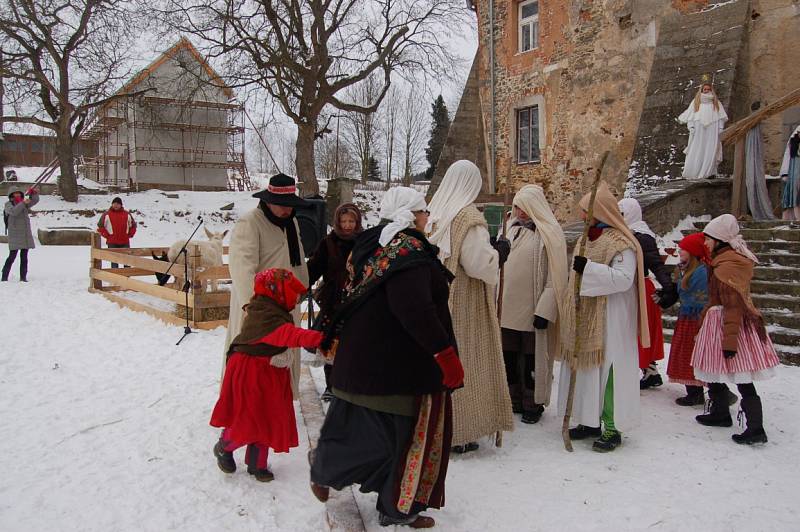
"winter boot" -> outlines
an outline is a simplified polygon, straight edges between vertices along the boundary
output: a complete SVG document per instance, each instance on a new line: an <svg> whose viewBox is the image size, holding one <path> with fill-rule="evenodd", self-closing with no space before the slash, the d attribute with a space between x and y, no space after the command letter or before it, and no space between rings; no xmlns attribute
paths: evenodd
<svg viewBox="0 0 800 532"><path fill-rule="evenodd" d="M686 385L687 396L680 397L675 400L676 404L683 406L690 406L703 405L705 401L703 387L701 386L696 386Z"/></svg>
<svg viewBox="0 0 800 532"><path fill-rule="evenodd" d="M621 433L615 430L605 430L600 437L593 444L592 449L596 452L610 452L616 449L622 442L621 437Z"/></svg>
<svg viewBox="0 0 800 532"><path fill-rule="evenodd" d="M643 372L643 376L640 381L640 390L644 390L649 388L663 386L663 380L658 371L657 367L655 363L651 363Z"/></svg>
<svg viewBox="0 0 800 532"><path fill-rule="evenodd" d="M228 474L233 474L236 470L236 464L232 452L224 451L224 442L220 439L214 446L213 453L216 458L219 469Z"/></svg>
<svg viewBox="0 0 800 532"><path fill-rule="evenodd" d="M1 281L3 282L7 282L9 277L11 267L11 263L10 265L7 260L2 269L2 274Z"/></svg>
<svg viewBox="0 0 800 532"><path fill-rule="evenodd" d="M267 468L268 460L268 449L251 444L247 446L246 454L247 472L255 477L258 482L269 482L274 480L274 474Z"/></svg>
<svg viewBox="0 0 800 532"><path fill-rule="evenodd" d="M591 438L597 438L601 436L602 432L600 427L590 427L578 424L578 426L569 430L569 435L571 440L581 440Z"/></svg>
<svg viewBox="0 0 800 532"><path fill-rule="evenodd" d="M747 427L743 433L732 435L732 440L738 444L751 445L761 443L767 443L768 439L763 427L763 419L762 404L759 396L751 396L749 397L744 397L741 402L742 411L740 411L740 416L743 411L746 418Z"/></svg>
<svg viewBox="0 0 800 532"><path fill-rule="evenodd" d="M728 427L732 427L732 419L730 415L730 408L728 404L727 387L718 388L714 387L709 389L709 400L707 406L707 413L696 416L697 422L705 426Z"/></svg>
<svg viewBox="0 0 800 532"><path fill-rule="evenodd" d="M479 444L476 442L469 442L469 443L462 445L451 446L451 452L458 454L464 454L470 452L475 451L479 448Z"/></svg>
<svg viewBox="0 0 800 532"><path fill-rule="evenodd" d="M521 422L528 424L536 424L540 419L544 411L544 405L536 404L533 409L524 411L522 415Z"/></svg>
<svg viewBox="0 0 800 532"><path fill-rule="evenodd" d="M409 516L406 518L393 518L381 512L379 514L379 523L381 527L396 526L408 526L409 528L418 529L431 528L435 526L435 520L430 517L417 514Z"/></svg>

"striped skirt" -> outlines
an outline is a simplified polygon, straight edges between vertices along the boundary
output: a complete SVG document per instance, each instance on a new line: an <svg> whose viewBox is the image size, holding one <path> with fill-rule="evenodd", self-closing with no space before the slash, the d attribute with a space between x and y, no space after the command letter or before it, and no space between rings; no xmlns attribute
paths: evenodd
<svg viewBox="0 0 800 532"><path fill-rule="evenodd" d="M698 380L711 383L720 382L740 384L771 378L779 361L771 340L768 335L763 341L759 336L755 326L752 322L744 320L740 328L736 355L729 359L724 358L722 350L723 330L723 310L721 306L715 306L708 310L696 339L691 362L695 376Z"/></svg>

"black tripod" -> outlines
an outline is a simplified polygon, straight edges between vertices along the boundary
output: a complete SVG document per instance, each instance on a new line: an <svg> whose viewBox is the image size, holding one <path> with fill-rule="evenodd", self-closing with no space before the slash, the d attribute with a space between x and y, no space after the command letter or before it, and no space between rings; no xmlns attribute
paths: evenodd
<svg viewBox="0 0 800 532"><path fill-rule="evenodd" d="M183 254L184 262L184 283L182 289L185 294L185 319L184 334L175 345L179 345L187 336L193 332L190 326L189 314L188 295L191 284L188 273L188 255L187 246L203 223L202 217L198 215L199 222L189 237L184 243L182 247L171 263L164 275L168 275L171 269L175 264L178 258Z"/></svg>

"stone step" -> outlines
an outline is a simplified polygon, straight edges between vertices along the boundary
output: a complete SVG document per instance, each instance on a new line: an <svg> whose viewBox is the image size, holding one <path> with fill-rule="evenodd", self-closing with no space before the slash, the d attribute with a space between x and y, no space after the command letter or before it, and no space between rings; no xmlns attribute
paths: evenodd
<svg viewBox="0 0 800 532"><path fill-rule="evenodd" d="M800 312L800 298L789 296L756 294L752 294L753 303L760 310L772 310L783 311L787 310L795 313Z"/></svg>
<svg viewBox="0 0 800 532"><path fill-rule="evenodd" d="M746 242L766 242L777 241L795 243L800 242L800 230L792 229L743 229L741 233ZM700 230L700 228L695 229L681 230L683 236L687 236Z"/></svg>
<svg viewBox="0 0 800 532"><path fill-rule="evenodd" d="M761 253L756 255L764 266L766 266L770 264L782 266L786 266L795 268L800 267L800 254L792 253Z"/></svg>
<svg viewBox="0 0 800 532"><path fill-rule="evenodd" d="M751 282L751 293L756 294L771 295L792 298L800 296L800 277L796 277L799 282L782 282L755 280Z"/></svg>
<svg viewBox="0 0 800 532"><path fill-rule="evenodd" d="M757 254L775 252L775 251L779 252L800 253L800 241L789 241L769 240L765 241L759 240L748 240L746 242L748 246L753 252Z"/></svg>
<svg viewBox="0 0 800 532"><path fill-rule="evenodd" d="M800 268L794 267L774 265L755 266L753 281L780 282L792 282L800 280ZM674 271L675 265L667 264L667 270L671 273ZM758 292L754 288L752 292Z"/></svg>
<svg viewBox="0 0 800 532"><path fill-rule="evenodd" d="M795 230L800 229L800 222L783 220L766 220L764 221L752 221L740 222L740 228L744 230L759 229L791 229ZM700 230L701 230L709 223L705 221L698 221L693 224Z"/></svg>

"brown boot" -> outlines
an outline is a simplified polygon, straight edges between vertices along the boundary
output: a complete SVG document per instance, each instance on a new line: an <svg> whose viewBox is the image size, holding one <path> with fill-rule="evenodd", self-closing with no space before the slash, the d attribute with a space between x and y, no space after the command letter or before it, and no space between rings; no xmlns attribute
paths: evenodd
<svg viewBox="0 0 800 532"><path fill-rule="evenodd" d="M328 501L330 488L328 487L319 485L313 482L310 482L310 487L313 494L320 502L324 503Z"/></svg>
<svg viewBox="0 0 800 532"><path fill-rule="evenodd" d="M435 520L431 517L419 515L413 522L408 525L410 528L419 529L431 528L435 526Z"/></svg>

